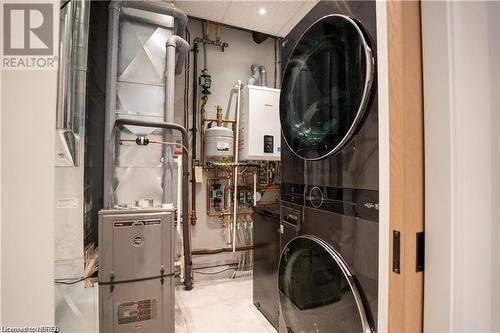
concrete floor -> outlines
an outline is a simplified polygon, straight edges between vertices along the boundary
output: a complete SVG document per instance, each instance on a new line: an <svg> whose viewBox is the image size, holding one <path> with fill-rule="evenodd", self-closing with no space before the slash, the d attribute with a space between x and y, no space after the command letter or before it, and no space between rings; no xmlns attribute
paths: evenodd
<svg viewBox="0 0 500 333"><path fill-rule="evenodd" d="M277 333L276 331L263 315L254 307L252 300L252 276L233 279L228 278L230 272L211 277L195 274L195 285L191 291L185 291L182 285L176 286L176 304L175 308L176 324L176 333ZM83 288L83 282L72 285L56 285L56 324L60 326L61 332L70 333L98 333L98 288ZM77 276L66 272L64 276Z"/></svg>
<svg viewBox="0 0 500 333"><path fill-rule="evenodd" d="M246 277L234 279L224 278L224 274L221 274L221 279L216 279L195 281L194 289L190 291L185 291L181 285L176 288L176 333L276 333L275 329L255 307L252 301L252 277Z"/></svg>

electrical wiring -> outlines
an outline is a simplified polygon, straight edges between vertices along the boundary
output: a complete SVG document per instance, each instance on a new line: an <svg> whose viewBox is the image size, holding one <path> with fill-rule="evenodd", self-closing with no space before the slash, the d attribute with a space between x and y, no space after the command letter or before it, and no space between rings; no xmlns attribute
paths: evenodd
<svg viewBox="0 0 500 333"><path fill-rule="evenodd" d="M87 287L94 285L89 280L95 277L96 272L97 274L98 266L98 252L96 248L94 242L86 246L84 255L85 259L85 264L83 272L83 277L65 278L58 278L54 280L54 283L57 284L72 285L80 282L85 281ZM87 282L90 282L88 285Z"/></svg>
<svg viewBox="0 0 500 333"><path fill-rule="evenodd" d="M215 275L223 273L227 271L235 269L235 268L230 267L216 272L207 272L197 271L193 270L193 274L194 273L205 275Z"/></svg>
<svg viewBox="0 0 500 333"><path fill-rule="evenodd" d="M75 280L73 279L56 279L54 280L55 284L56 284L72 285L86 280L93 278L91 277L82 278L84 277Z"/></svg>
<svg viewBox="0 0 500 333"><path fill-rule="evenodd" d="M219 271L211 272L205 272L201 271L193 270L193 274L194 273L205 275L215 275L223 273L230 270L235 270L239 268L235 267L229 267L227 268ZM248 270L252 269L254 267L250 266L249 266L241 268L241 269Z"/></svg>

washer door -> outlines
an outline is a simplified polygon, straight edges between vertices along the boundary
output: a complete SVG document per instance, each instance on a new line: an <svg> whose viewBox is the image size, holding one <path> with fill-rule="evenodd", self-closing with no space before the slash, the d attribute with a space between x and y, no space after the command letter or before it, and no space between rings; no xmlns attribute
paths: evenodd
<svg viewBox="0 0 500 333"><path fill-rule="evenodd" d="M355 279L336 251L325 242L316 237L306 235L294 238L282 250L279 267L278 286L281 311L288 332L300 333L313 332L362 332L366 333L371 332L370 326L361 295L357 287Z"/></svg>
<svg viewBox="0 0 500 333"><path fill-rule="evenodd" d="M329 15L314 23L304 34L295 47L287 63L282 82L280 100L280 117L283 136L287 144L296 155L307 160L318 160L339 151L351 137L365 110L374 76L374 61L370 47L359 24L349 17L341 15Z"/></svg>

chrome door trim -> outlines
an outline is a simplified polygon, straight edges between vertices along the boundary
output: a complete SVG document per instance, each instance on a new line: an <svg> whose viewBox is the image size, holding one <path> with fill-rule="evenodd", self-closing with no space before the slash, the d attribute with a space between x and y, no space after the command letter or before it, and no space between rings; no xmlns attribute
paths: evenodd
<svg viewBox="0 0 500 333"><path fill-rule="evenodd" d="M341 269L348 282L357 306L362 325L363 333L372 333L376 331L371 328L366 312L362 298L355 281L353 272L337 251L325 241L315 236L309 235L301 235L291 239L283 248L280 254L279 265L278 263L277 287L279 292L279 268L281 265L284 251L289 245L289 244L298 239L307 239L317 243L322 247L330 254ZM282 315L281 302L279 302L279 311L281 317Z"/></svg>
<svg viewBox="0 0 500 333"><path fill-rule="evenodd" d="M283 126L281 126L282 137L289 148L296 156L304 160L315 161L328 157L337 152L350 140L363 116L370 96L370 93L374 78L375 61L372 50L367 41L364 34L359 25L355 20L348 16L339 14L330 14L332 15L327 15L317 20L307 28L297 41L290 55L291 58L296 47L300 42L306 33L314 26L322 20L332 17L339 17L346 20L353 25L358 33L363 45L366 61L366 70L365 72L366 76L362 98L360 105L358 109L354 120L346 134L340 142L329 152L321 157L311 158L306 158L298 155L291 147L288 142L286 137L283 132ZM283 75L287 72L290 59L289 57ZM280 123L281 121L281 115L280 117Z"/></svg>

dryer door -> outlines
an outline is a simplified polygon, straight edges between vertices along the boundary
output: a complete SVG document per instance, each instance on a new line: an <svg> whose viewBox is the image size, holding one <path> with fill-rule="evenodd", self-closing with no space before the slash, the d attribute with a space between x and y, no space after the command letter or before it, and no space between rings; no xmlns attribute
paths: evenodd
<svg viewBox="0 0 500 333"><path fill-rule="evenodd" d="M280 99L280 118L283 135L287 144L296 155L307 160L318 160L339 151L348 141L355 131L357 125L361 120L368 101L374 76L374 61L371 49L359 23L349 17L335 14L327 16L313 24L299 40L288 60L283 76Z"/></svg>
<svg viewBox="0 0 500 333"><path fill-rule="evenodd" d="M286 245L281 254L279 269L278 284L281 313L288 332L315 332L371 332L370 324L366 312L362 295L359 290L354 276L335 250L319 238L307 235L294 238Z"/></svg>

